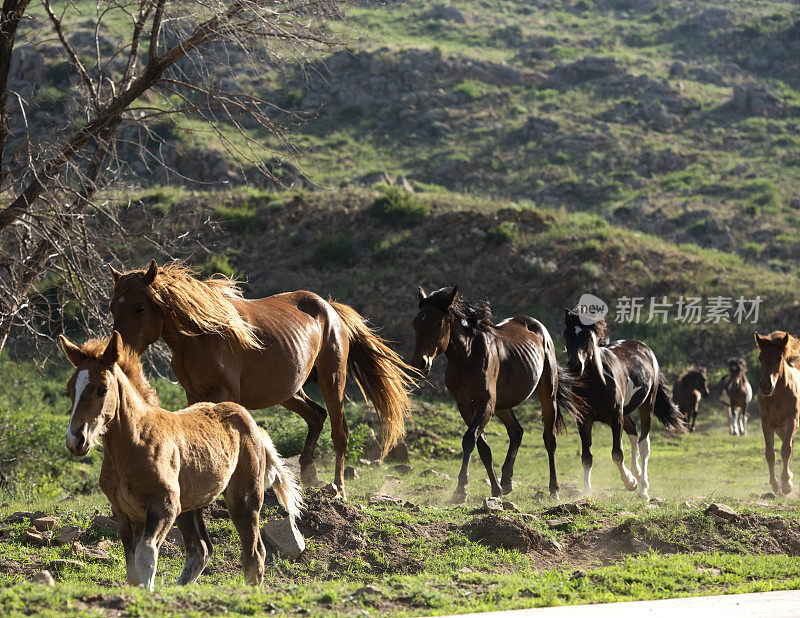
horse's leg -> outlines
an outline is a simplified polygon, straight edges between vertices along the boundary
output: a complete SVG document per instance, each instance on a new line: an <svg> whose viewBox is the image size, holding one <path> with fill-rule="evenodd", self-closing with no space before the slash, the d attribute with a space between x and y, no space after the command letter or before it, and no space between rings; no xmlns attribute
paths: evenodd
<svg viewBox="0 0 800 618"><path fill-rule="evenodd" d="M481 459L485 467L490 484L493 498L503 495L503 491L497 478L493 465L493 459L490 447L486 440L485 435L482 431L477 438L476 445Z"/></svg>
<svg viewBox="0 0 800 618"><path fill-rule="evenodd" d="M307 396L302 389L295 396L281 404L285 408L301 416L308 425L308 431L305 443L299 459L301 470L301 481L304 486L309 487L319 486L314 459L314 454L327 414L326 410Z"/></svg>
<svg viewBox="0 0 800 618"><path fill-rule="evenodd" d="M135 535L133 523L118 509L114 509L118 524L119 535L123 545L125 556L127 580L128 584L132 586L138 586L140 582L139 577L136 571L134 559L135 547Z"/></svg>
<svg viewBox="0 0 800 618"><path fill-rule="evenodd" d="M176 497L171 495L158 502L151 503L148 507L143 534L135 549L134 562L141 586L151 591L153 590L159 551L165 537L174 524L179 508L179 502Z"/></svg>
<svg viewBox="0 0 800 618"><path fill-rule="evenodd" d="M183 538L186 556L184 568L177 581L178 585L194 584L210 560L212 551L210 544L206 544L205 536L201 531L201 526L204 527L202 519L202 511L199 509L182 513L177 517L176 522Z"/></svg>
<svg viewBox="0 0 800 618"><path fill-rule="evenodd" d="M647 402L639 408L639 413L641 428L638 447L641 463L641 472L639 476L639 495L647 501L649 498L649 482L648 467L651 443L649 435L651 427L653 413L653 409L655 401Z"/></svg>
<svg viewBox="0 0 800 618"><path fill-rule="evenodd" d="M631 448L631 470L637 480L641 480L641 470L638 461L639 456L638 439L638 434L635 422L628 416L623 417L623 429L628 436Z"/></svg>
<svg viewBox="0 0 800 618"><path fill-rule="evenodd" d="M497 410L495 414L503 423L506 427L509 438L509 447L506 458L502 467L501 487L504 494L510 493L513 489L513 475L515 460L523 437L524 431L512 409L505 409L503 410Z"/></svg>
<svg viewBox="0 0 800 618"><path fill-rule="evenodd" d="M769 471L770 482L773 492L776 496L780 494L780 489L775 473L774 430L768 417L764 414L764 410L762 409L761 425L765 443L765 450L764 452Z"/></svg>
<svg viewBox="0 0 800 618"><path fill-rule="evenodd" d="M331 434L335 452L335 464L334 483L337 488L337 492L341 499L346 500L343 472L345 456L347 448L349 432L343 413L344 392L346 380L346 361L337 353L330 352L319 357L317 366L318 378L318 383L327 408L331 423ZM326 358L333 354L333 359Z"/></svg>
<svg viewBox="0 0 800 618"><path fill-rule="evenodd" d="M797 427L794 418L790 418L784 425L783 429L781 453L782 459L782 470L781 479L782 483L781 488L784 494L789 494L793 486L792 480L793 474L789 468L792 455L794 435Z"/></svg>
<svg viewBox="0 0 800 618"><path fill-rule="evenodd" d="M556 421L557 415L555 395L556 390L553 386L553 374L546 369L542 375L536 391L539 399L542 412L543 432L543 439L548 456L549 470L549 490L552 498L558 500L559 496L559 484L557 478L555 461L556 443Z"/></svg>
<svg viewBox="0 0 800 618"><path fill-rule="evenodd" d="M734 411L734 407L732 403L728 405L729 431L731 435L736 435L736 429Z"/></svg>
<svg viewBox="0 0 800 618"><path fill-rule="evenodd" d="M748 402L746 397L742 407L741 427L742 431L741 430L741 435L747 436L747 430L748 414L747 416Z"/></svg>
<svg viewBox="0 0 800 618"><path fill-rule="evenodd" d="M266 464L264 457L258 455L258 448L264 447L260 444L248 454L245 449L240 450L239 462L225 490L224 494L230 517L239 535L242 546L241 557L245 578L251 585L260 585L263 581L266 550L260 535L259 526L259 514L263 503L265 470Z"/></svg>
<svg viewBox="0 0 800 618"><path fill-rule="evenodd" d="M622 448L622 434L623 418L622 407L614 411L614 417L611 421L612 439L612 459L619 469L622 481L628 491L634 491L637 487L637 481L624 464L624 454Z"/></svg>
<svg viewBox="0 0 800 618"><path fill-rule="evenodd" d="M467 496L467 486L469 479L469 462L471 455L492 415L494 406L493 400L479 404L471 418L469 414L469 409L458 405L463 418L468 422L468 428L462 439L462 464L459 474L457 487L450 502L456 504L465 503Z"/></svg>
<svg viewBox="0 0 800 618"><path fill-rule="evenodd" d="M584 474L584 494L588 496L592 494L591 478L591 474L593 463L593 457L591 448L592 442L592 433L593 421L583 421L579 423L578 428L582 446L582 462Z"/></svg>
<svg viewBox="0 0 800 618"><path fill-rule="evenodd" d="M690 432L694 432L696 424L696 419L698 412L699 407L699 403L700 402L696 401L691 411L691 423L689 429Z"/></svg>

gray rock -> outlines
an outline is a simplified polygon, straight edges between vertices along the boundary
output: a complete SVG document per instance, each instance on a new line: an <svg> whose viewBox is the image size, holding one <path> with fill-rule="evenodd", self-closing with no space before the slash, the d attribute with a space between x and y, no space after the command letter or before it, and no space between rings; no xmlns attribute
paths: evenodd
<svg viewBox="0 0 800 618"><path fill-rule="evenodd" d="M382 450L374 430L370 429L366 436L363 447L363 454L365 459L372 461L377 460L381 458Z"/></svg>
<svg viewBox="0 0 800 618"><path fill-rule="evenodd" d="M501 498L497 497L485 497L483 504L482 511L488 513L495 512L499 512L503 510L503 504Z"/></svg>
<svg viewBox="0 0 800 618"><path fill-rule="evenodd" d="M57 546L68 544L80 538L82 534L81 528L69 525L66 525L61 527L52 539L52 544Z"/></svg>
<svg viewBox="0 0 800 618"><path fill-rule="evenodd" d="M402 498L390 494L380 493L373 493L368 496L368 502L371 504L381 504L385 505L390 504L401 504L404 502Z"/></svg>
<svg viewBox="0 0 800 618"><path fill-rule="evenodd" d="M399 464L391 467L392 470L399 474L407 474L412 471L412 467L407 464Z"/></svg>
<svg viewBox="0 0 800 618"><path fill-rule="evenodd" d="M769 117L778 117L784 115L786 108L785 103L773 94L767 85L756 82L750 82L743 84L734 85L732 102L733 106L741 112L745 114L755 115Z"/></svg>
<svg viewBox="0 0 800 618"><path fill-rule="evenodd" d="M42 532L46 531L53 530L58 521L57 517L51 516L44 516L32 520L31 522L33 526L37 531Z"/></svg>
<svg viewBox="0 0 800 618"><path fill-rule="evenodd" d="M30 580L31 582L47 586L55 586L55 581L51 573L47 570L43 570L33 575Z"/></svg>
<svg viewBox="0 0 800 618"><path fill-rule="evenodd" d="M719 519L723 521L735 521L738 517L738 513L726 504L720 503L712 503L704 510L705 514Z"/></svg>
<svg viewBox="0 0 800 618"><path fill-rule="evenodd" d="M377 595L384 596L383 591L376 586L372 585L366 585L354 591L354 596L360 596Z"/></svg>
<svg viewBox="0 0 800 618"><path fill-rule="evenodd" d="M303 537L292 518L284 518L284 519L268 521L262 527L262 535L265 540L281 554L293 559L298 557L305 549L306 545Z"/></svg>
<svg viewBox="0 0 800 618"><path fill-rule="evenodd" d="M343 471L344 478L347 480L351 480L356 479L359 477L358 471L352 466L346 466Z"/></svg>

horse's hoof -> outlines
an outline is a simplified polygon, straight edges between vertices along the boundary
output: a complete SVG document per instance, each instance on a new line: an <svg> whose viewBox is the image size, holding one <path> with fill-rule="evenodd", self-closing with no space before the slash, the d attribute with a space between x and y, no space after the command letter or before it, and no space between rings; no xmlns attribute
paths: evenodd
<svg viewBox="0 0 800 618"><path fill-rule="evenodd" d="M512 483L502 484L501 486L502 490L502 494L505 495L509 494L513 491L515 483L511 482Z"/></svg>
<svg viewBox="0 0 800 618"><path fill-rule="evenodd" d="M787 495L791 493L793 485L791 481L790 481L782 483L782 488L781 488L783 493Z"/></svg>
<svg viewBox="0 0 800 618"><path fill-rule="evenodd" d="M559 501L560 497L559 491L557 490L553 491L551 491L550 494L551 499L555 501Z"/></svg>
<svg viewBox="0 0 800 618"><path fill-rule="evenodd" d="M456 489L453 494L448 503L455 505L464 504L467 500L468 494L466 490L462 490Z"/></svg>
<svg viewBox="0 0 800 618"><path fill-rule="evenodd" d="M625 486L628 491L636 491L638 487L638 483L635 478L634 480L633 478L633 483L629 482L625 483Z"/></svg>

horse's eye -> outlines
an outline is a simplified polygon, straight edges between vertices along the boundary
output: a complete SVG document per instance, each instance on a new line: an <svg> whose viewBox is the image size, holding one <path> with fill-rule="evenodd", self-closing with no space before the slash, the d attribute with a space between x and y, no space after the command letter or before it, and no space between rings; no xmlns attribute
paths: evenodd
<svg viewBox="0 0 800 618"><path fill-rule="evenodd" d="M99 397L105 397L108 391L108 388L104 385L102 385L98 387L97 392Z"/></svg>
<svg viewBox="0 0 800 618"><path fill-rule="evenodd" d="M141 307L135 307L134 312L137 314L142 314L144 311L144 307L139 306Z"/></svg>

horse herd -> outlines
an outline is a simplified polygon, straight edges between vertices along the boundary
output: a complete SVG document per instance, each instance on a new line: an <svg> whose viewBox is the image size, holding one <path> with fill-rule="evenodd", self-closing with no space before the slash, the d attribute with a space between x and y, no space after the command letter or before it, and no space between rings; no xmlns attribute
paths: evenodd
<svg viewBox="0 0 800 618"><path fill-rule="evenodd" d="M302 416L309 428L299 460L302 485L318 485L313 455L326 417L330 418L335 457L333 491L345 498L343 467L349 432L343 412L347 371L373 406L380 421L383 455L399 440L411 408L408 394L420 375L427 376L438 354L447 357L445 383L467 426L462 442L462 463L452 503L465 502L471 453L476 448L488 474L493 496L512 492L514 464L524 431L513 410L536 392L541 405L552 497L559 497L555 461L556 437L570 415L577 425L582 444L585 493L591 493L592 427L596 421L611 426L612 456L626 488L648 498L649 431L654 414L671 431L693 430L700 397L709 393L705 369L689 370L680 375L672 398L654 352L640 340L606 341L606 323L567 309L564 314L566 367L558 363L552 337L541 322L524 315L494 323L488 303L463 300L456 287L417 293L419 309L414 321L414 352L408 364L352 308L301 290L254 300L244 299L236 282L217 276L202 281L180 262L160 266L153 260L148 269L121 273L111 269L114 285L110 309L114 320L112 337L75 345L62 335L61 344L75 371L68 383L72 409L65 439L68 450L83 457L101 437L104 446L100 482L118 520L130 584L153 589L159 549L173 523L179 527L186 547L186 562L178 583L194 583L212 557L211 541L201 511L222 492L242 544L242 559L246 580L257 585L263 580L265 551L258 529L266 479L287 511L292 527L302 506L302 494L265 431L257 426L247 410L280 405ZM773 491L789 493L792 486L789 465L800 400L800 342L782 331L756 337L762 369L759 403ZM173 351L171 366L191 405L174 413L163 410L142 371L141 354L160 338ZM744 434L751 392L743 359L730 359L729 374L719 386L731 420L731 433ZM484 429L495 414L507 428L510 444L498 480ZM783 440L781 485L775 477L773 440L776 433ZM318 383L325 409L303 392L308 381ZM631 445L631 471L625 466L622 446L623 431ZM638 410L639 428L630 416Z"/></svg>

